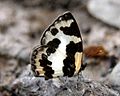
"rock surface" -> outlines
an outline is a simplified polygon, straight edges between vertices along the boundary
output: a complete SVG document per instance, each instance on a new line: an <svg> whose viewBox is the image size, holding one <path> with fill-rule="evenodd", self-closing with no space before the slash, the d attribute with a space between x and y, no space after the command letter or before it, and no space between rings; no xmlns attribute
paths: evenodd
<svg viewBox="0 0 120 96"><path fill-rule="evenodd" d="M89 0L88 4L87 5L88 11L95 17L110 25L111 25L117 28L120 28L120 1L118 0Z"/></svg>
<svg viewBox="0 0 120 96"><path fill-rule="evenodd" d="M53 80L53 79L48 80L44 80L44 78L40 77L34 77L30 69L30 65L29 65L17 80L14 81L12 85L12 89L14 90L15 94L22 96L84 96L82 95L87 96L119 96L120 94L116 91L108 88L108 86L107 86L102 83L101 83L87 79L86 79L80 74L79 73L80 77L76 76L70 78L62 77L59 79L57 78Z"/></svg>
<svg viewBox="0 0 120 96"><path fill-rule="evenodd" d="M120 62L118 62L114 69L113 69L111 73L108 77L108 78L111 83L112 84L118 86L120 86L120 80L119 82L120 78Z"/></svg>

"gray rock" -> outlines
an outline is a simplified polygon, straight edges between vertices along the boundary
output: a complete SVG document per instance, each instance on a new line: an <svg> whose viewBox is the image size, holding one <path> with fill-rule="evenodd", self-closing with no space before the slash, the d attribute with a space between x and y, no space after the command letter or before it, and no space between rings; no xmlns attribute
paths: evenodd
<svg viewBox="0 0 120 96"><path fill-rule="evenodd" d="M120 1L118 0L89 0L88 4L87 5L88 11L95 17L101 20L106 23L115 27L120 28Z"/></svg>
<svg viewBox="0 0 120 96"><path fill-rule="evenodd" d="M104 79L104 83L110 87L114 90L118 91L119 95L120 93L120 62L118 62L116 66L115 66L110 74Z"/></svg>
<svg viewBox="0 0 120 96"><path fill-rule="evenodd" d="M9 85L17 77L14 75L16 73L15 70L17 70L18 69L17 66L18 66L18 63L17 60L14 59L12 60L12 59L11 60L6 60L6 59L0 58L0 86ZM13 74L13 73L15 73Z"/></svg>
<svg viewBox="0 0 120 96"><path fill-rule="evenodd" d="M108 88L107 86L99 82L94 81L87 79L80 74L79 73L79 78L78 76L74 76L70 78L65 77L55 78L57 79L44 80L44 78L42 77L34 77L30 69L30 64L23 72L19 78L17 79L12 83L11 87L17 95L22 96L84 96L103 96L119 96L118 92Z"/></svg>
<svg viewBox="0 0 120 96"><path fill-rule="evenodd" d="M120 86L120 62L118 62L118 63L114 68L111 73L108 77L108 78L112 85L113 83L114 87L116 84L116 86Z"/></svg>

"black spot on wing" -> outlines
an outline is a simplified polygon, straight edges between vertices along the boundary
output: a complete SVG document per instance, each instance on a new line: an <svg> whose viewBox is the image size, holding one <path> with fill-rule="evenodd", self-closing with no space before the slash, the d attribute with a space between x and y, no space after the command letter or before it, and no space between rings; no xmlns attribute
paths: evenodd
<svg viewBox="0 0 120 96"><path fill-rule="evenodd" d="M61 42L59 39L56 38L52 40L53 41L48 42L47 46L49 47L47 49L46 52L49 57L50 54L55 52Z"/></svg>
<svg viewBox="0 0 120 96"><path fill-rule="evenodd" d="M65 58L63 62L64 64L63 70L64 76L66 76L70 77L74 75L75 69L75 63L74 65L75 60L73 56L74 55L70 55L72 56L66 57L66 60Z"/></svg>
<svg viewBox="0 0 120 96"><path fill-rule="evenodd" d="M43 71L45 71L44 76L45 74L45 79L48 79L53 78L52 74L54 74L54 69L53 71L52 67L49 66L52 65L52 62L48 60L48 56L44 54L41 55L42 59L39 60L41 68L42 67L43 67Z"/></svg>
<svg viewBox="0 0 120 96"><path fill-rule="evenodd" d="M58 29L56 28L52 28L51 31L52 35L54 35L54 36L58 33Z"/></svg>
<svg viewBox="0 0 120 96"><path fill-rule="evenodd" d="M47 46L50 47L58 48L58 47L61 42L59 39L56 38L52 40L53 41L48 42Z"/></svg>
<svg viewBox="0 0 120 96"><path fill-rule="evenodd" d="M75 55L76 52L82 52L83 50L82 42L75 43L72 41L70 41L70 42L66 47L67 56L68 54L72 54Z"/></svg>
<svg viewBox="0 0 120 96"><path fill-rule="evenodd" d="M63 31L64 34L67 35L74 36L81 37L80 34L79 28L78 27L76 23L77 22L72 22L70 27L62 27L61 25L60 30Z"/></svg>
<svg viewBox="0 0 120 96"><path fill-rule="evenodd" d="M78 52L82 52L83 50L82 46L82 42L74 43L73 41L69 41L71 42L66 46L66 54L67 56L63 61L64 66L63 69L64 76L69 76L70 77L74 75L75 69L75 53Z"/></svg>
<svg viewBox="0 0 120 96"><path fill-rule="evenodd" d="M47 59L48 58L47 55L43 54L42 55L42 59L39 60L40 64L40 66L45 67L48 65L52 65L52 62Z"/></svg>
<svg viewBox="0 0 120 96"><path fill-rule="evenodd" d="M54 74L54 70L52 70L52 67L48 66L44 67L43 69L45 72L44 76L45 74L45 79L48 79L53 78L52 74Z"/></svg>

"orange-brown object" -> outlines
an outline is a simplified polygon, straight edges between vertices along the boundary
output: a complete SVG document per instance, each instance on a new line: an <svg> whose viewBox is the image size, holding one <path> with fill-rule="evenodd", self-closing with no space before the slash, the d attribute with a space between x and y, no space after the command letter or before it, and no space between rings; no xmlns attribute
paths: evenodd
<svg viewBox="0 0 120 96"><path fill-rule="evenodd" d="M103 58L101 57L105 57L109 54L108 53L104 48L103 46L89 46L91 47L87 47L84 51L85 56L89 57L90 58L99 57Z"/></svg>

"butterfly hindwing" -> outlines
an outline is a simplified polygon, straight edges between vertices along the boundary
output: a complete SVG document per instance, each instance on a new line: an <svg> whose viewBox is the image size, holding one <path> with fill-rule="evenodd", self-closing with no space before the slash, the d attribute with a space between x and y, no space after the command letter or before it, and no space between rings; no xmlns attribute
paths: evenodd
<svg viewBox="0 0 120 96"><path fill-rule="evenodd" d="M39 46L35 48L34 49L32 53L31 60L31 68L34 73L35 76L45 76L46 80L47 79L54 77L51 75L54 74L54 70L52 70L51 64L53 63L47 59L49 57L45 54L46 52L47 47L45 46Z"/></svg>
<svg viewBox="0 0 120 96"><path fill-rule="evenodd" d="M69 76L69 77L73 76L73 75L78 73L81 67L82 61L82 55L83 51L82 40L78 26L74 18L70 12L67 12L57 18L45 31L42 36L40 41L41 45L40 47L34 48L33 52L32 53L31 60L33 68L34 74L35 72L37 76L46 76L44 77L48 79L51 78L61 76Z"/></svg>

